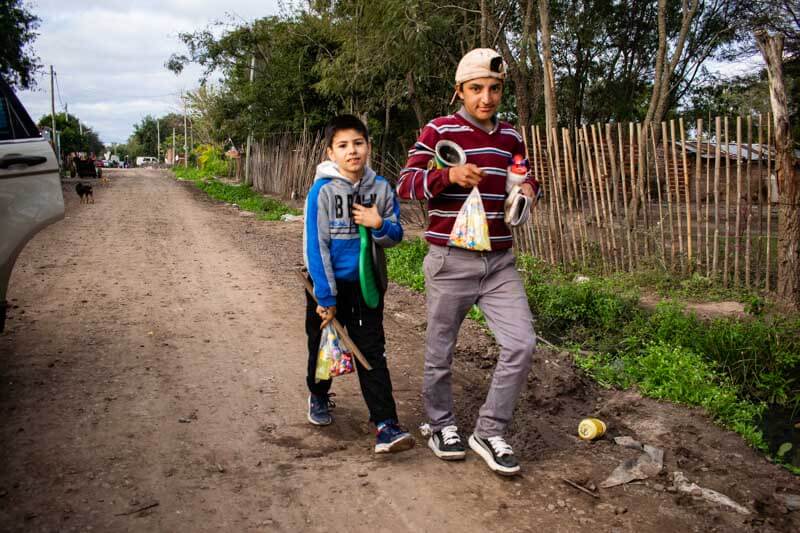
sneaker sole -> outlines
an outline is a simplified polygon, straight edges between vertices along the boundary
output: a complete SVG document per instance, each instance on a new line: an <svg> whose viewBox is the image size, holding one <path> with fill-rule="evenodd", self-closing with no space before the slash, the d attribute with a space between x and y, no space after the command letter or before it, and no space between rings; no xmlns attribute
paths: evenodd
<svg viewBox="0 0 800 533"><path fill-rule="evenodd" d="M414 447L416 441L410 434L391 443L386 443L376 444L375 449L375 453L394 453L408 450Z"/></svg>
<svg viewBox="0 0 800 533"><path fill-rule="evenodd" d="M428 446L438 458L447 461L463 460L466 456L466 451L443 451L438 448L435 443L432 437L428 439Z"/></svg>
<svg viewBox="0 0 800 533"><path fill-rule="evenodd" d="M326 423L322 423L314 420L311 416L310 411L310 397L308 400L308 405L309 407L307 411L307 419L312 425L319 426L325 426L330 425L333 421L332 416L330 421Z"/></svg>
<svg viewBox="0 0 800 533"><path fill-rule="evenodd" d="M480 456L484 460L491 470L500 475L507 476L513 476L518 474L520 470L520 466L512 467L505 467L495 462L492 453L484 448L474 437L474 435L471 435L468 441L470 448Z"/></svg>

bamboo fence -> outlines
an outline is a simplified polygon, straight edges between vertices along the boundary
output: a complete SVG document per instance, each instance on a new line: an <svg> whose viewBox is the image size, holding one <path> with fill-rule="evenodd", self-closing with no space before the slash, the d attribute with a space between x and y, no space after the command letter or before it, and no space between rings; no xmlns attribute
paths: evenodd
<svg viewBox="0 0 800 533"><path fill-rule="evenodd" d="M776 269L775 244L776 212L771 205L777 201L773 159L774 155L769 117L751 116L687 122L682 118L658 124L596 124L544 133L538 125L525 130L525 138L532 174L541 182L545 194L526 227L514 230L516 248L571 269L594 268L604 272L657 267L683 275L698 274L717 279L726 285L773 289Z"/></svg>
<svg viewBox="0 0 800 533"><path fill-rule="evenodd" d="M525 226L513 229L516 248L571 270L594 269L604 272L656 267L683 275L698 274L721 281L724 285L773 289L777 270L776 247L777 210L771 207L778 200L775 181L773 138L769 116L709 117L708 122L679 119L657 124L596 124L550 130L536 126L522 129L532 174L541 184L545 194ZM311 185L316 165L325 157L320 137L285 133L255 143L249 165L255 190L288 198L303 198ZM406 223L425 224L424 205L403 203L403 218ZM398 176L400 165L391 157L372 163L391 180Z"/></svg>
<svg viewBox="0 0 800 533"><path fill-rule="evenodd" d="M317 164L323 160L324 149L321 137L302 134L285 133L273 136L255 143L251 148L250 169L254 189L260 192L293 199L305 196L313 181Z"/></svg>

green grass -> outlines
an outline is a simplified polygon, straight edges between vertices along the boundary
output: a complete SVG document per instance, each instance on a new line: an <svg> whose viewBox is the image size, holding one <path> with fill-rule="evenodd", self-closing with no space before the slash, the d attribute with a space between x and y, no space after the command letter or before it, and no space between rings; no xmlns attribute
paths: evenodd
<svg viewBox="0 0 800 533"><path fill-rule="evenodd" d="M724 290L711 281L698 276L682 279L652 270L602 277L590 274L587 280L577 281L576 275L529 256L521 256L518 262L539 334L563 346L573 348L577 364L604 387L636 388L645 396L702 407L720 424L737 432L753 447L767 452L767 444L758 426L769 405L800 406L800 317L764 313L764 305L747 292ZM415 239L387 251L390 278L417 291L425 290L421 265L428 247L423 240ZM743 319L726 317L705 321L686 311L680 298L707 299L732 297L748 302L751 315ZM640 285L667 297L653 312L642 309L638 304ZM470 316L481 321L480 313L473 311ZM786 465L792 472L798 468Z"/></svg>
<svg viewBox="0 0 800 533"><path fill-rule="evenodd" d="M209 176L209 171L196 168L185 168L179 167L174 170L175 175L181 179L193 181L197 187L204 191L213 198L230 203L238 205L241 210L254 212L260 220L279 220L283 214L301 215L302 211L288 206L277 200L263 196L244 185L232 185L221 182Z"/></svg>

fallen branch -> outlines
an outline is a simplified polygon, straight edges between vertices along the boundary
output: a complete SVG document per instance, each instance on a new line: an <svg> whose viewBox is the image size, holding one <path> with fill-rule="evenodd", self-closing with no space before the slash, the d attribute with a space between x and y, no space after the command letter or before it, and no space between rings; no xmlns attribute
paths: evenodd
<svg viewBox="0 0 800 533"><path fill-rule="evenodd" d="M599 498L599 495L598 495L582 486L568 479L562 477L562 481L576 489L577 489L595 498Z"/></svg>
<svg viewBox="0 0 800 533"><path fill-rule="evenodd" d="M158 501L154 501L154 502L130 511L116 514L115 516L123 516L135 514L145 510L153 508L160 505Z"/></svg>
<svg viewBox="0 0 800 533"><path fill-rule="evenodd" d="M367 361L356 345L348 335L346 331L339 321L335 318L333 318L332 323L334 328L339 336L343 339L345 343L352 351L355 356L364 367L367 370L372 370L371 366ZM300 270L295 270L296 274L303 284L306 290L314 301L317 302L316 298L314 294L313 287L306 276Z"/></svg>

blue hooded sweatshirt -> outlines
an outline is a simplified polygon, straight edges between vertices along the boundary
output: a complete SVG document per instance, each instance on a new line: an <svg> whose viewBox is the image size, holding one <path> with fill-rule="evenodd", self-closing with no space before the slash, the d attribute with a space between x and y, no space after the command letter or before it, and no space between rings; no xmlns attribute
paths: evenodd
<svg viewBox="0 0 800 533"><path fill-rule="evenodd" d="M360 248L358 226L352 219L352 204L375 205L384 220L381 228L370 230L375 244L385 248L394 246L402 240L403 230L400 221L400 208L399 203L389 182L366 166L362 179L354 184L339 172L338 166L333 161L325 161L317 166L315 180L306 198L303 240L305 265L309 272L314 285L314 292L319 305L326 307L336 305L337 280L355 281L359 279L358 261Z"/></svg>

